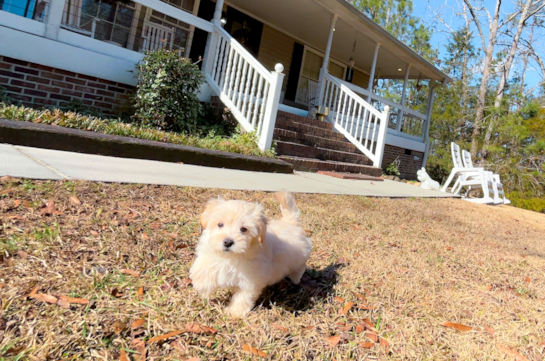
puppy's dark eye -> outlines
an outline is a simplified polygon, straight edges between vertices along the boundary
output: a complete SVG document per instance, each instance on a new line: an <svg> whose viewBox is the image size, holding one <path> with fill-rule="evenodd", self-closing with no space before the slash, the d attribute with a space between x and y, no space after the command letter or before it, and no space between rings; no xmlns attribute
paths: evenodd
<svg viewBox="0 0 545 361"><path fill-rule="evenodd" d="M218 227L221 228L225 225L222 223L218 223Z"/></svg>
<svg viewBox="0 0 545 361"><path fill-rule="evenodd" d="M243 227L239 229L241 230L240 231L243 233L247 232L248 231L247 228Z"/></svg>

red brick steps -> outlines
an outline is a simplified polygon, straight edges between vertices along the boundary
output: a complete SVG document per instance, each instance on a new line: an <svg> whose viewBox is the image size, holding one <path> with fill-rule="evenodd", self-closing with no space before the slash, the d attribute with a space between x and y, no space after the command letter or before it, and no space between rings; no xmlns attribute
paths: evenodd
<svg viewBox="0 0 545 361"><path fill-rule="evenodd" d="M381 169L372 166L372 162L341 134L333 130L333 125L327 122L295 115L279 111L274 133L277 146L277 152L281 159L293 164L296 170L316 172L321 171L364 174L375 177L380 177L382 173Z"/></svg>
<svg viewBox="0 0 545 361"><path fill-rule="evenodd" d="M350 173L358 173L370 175L374 177L380 177L382 174L382 169L371 166L342 162L328 161L292 156L279 156L279 158L292 164L296 170L313 172L324 171L330 171Z"/></svg>

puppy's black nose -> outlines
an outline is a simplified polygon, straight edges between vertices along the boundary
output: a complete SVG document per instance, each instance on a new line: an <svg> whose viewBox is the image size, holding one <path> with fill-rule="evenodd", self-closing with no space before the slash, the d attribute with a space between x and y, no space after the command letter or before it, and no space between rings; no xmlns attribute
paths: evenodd
<svg viewBox="0 0 545 361"><path fill-rule="evenodd" d="M225 247L227 248L231 247L234 243L235 242L231 239L226 239L225 241L224 239L224 243L223 241Z"/></svg>

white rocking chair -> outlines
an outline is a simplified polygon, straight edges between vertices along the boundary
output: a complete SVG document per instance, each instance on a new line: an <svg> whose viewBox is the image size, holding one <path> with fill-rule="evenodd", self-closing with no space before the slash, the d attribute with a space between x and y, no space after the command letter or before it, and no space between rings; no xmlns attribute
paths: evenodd
<svg viewBox="0 0 545 361"><path fill-rule="evenodd" d="M483 192L483 198L471 198L463 197L467 200L475 203L486 204L491 204L495 202L490 196L490 187L493 187L490 175L485 172L484 168L468 168L464 166L461 157L460 147L452 141L451 146L452 157L454 166L446 182L441 189L444 193L456 175L458 177L451 191L454 194L459 194L462 188L466 186L468 187L481 188Z"/></svg>
<svg viewBox="0 0 545 361"><path fill-rule="evenodd" d="M494 204L510 204L511 202L506 198L503 186L500 179L500 176L490 171L485 171L485 175L487 176L490 183L492 192L493 192L493 196ZM472 160L471 153L465 150L462 150L462 159L463 163L466 168L473 168L473 164Z"/></svg>

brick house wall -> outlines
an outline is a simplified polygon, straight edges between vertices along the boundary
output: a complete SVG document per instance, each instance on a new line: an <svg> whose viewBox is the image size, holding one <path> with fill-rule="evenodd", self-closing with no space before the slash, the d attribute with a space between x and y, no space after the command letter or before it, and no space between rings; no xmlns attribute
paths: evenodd
<svg viewBox="0 0 545 361"><path fill-rule="evenodd" d="M0 56L0 87L5 88L6 92L10 97L26 106L36 107L47 106L64 106L74 100L80 100L85 106L108 115L116 115L128 108L130 95L134 87L124 84L76 73L2 56Z"/></svg>
<svg viewBox="0 0 545 361"><path fill-rule="evenodd" d="M386 144L385 146L382 164L382 168L385 169L397 158L399 157L400 163L399 168L402 178L413 180L417 180L416 173L422 166L424 154L425 153L413 150L409 150L402 148L397 147Z"/></svg>

